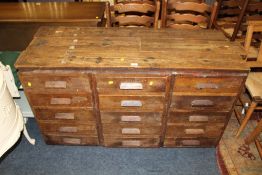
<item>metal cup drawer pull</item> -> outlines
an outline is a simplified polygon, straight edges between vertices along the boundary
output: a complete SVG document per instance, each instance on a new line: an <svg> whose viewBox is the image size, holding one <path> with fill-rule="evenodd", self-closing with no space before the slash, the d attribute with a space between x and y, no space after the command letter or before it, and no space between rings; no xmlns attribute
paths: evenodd
<svg viewBox="0 0 262 175"><path fill-rule="evenodd" d="M194 107L210 107L214 106L214 102L210 100L194 100L191 102L191 106Z"/></svg>
<svg viewBox="0 0 262 175"><path fill-rule="evenodd" d="M200 141L198 140L183 140L181 141L182 145L187 146L195 146L200 145Z"/></svg>
<svg viewBox="0 0 262 175"><path fill-rule="evenodd" d="M137 140L124 140L123 142L122 140L122 145L125 146L141 146L141 141Z"/></svg>
<svg viewBox="0 0 262 175"><path fill-rule="evenodd" d="M193 116L189 116L189 121L192 122L208 122L209 118L208 120L208 116L200 115L191 115Z"/></svg>
<svg viewBox="0 0 262 175"><path fill-rule="evenodd" d="M71 99L69 98L51 98L50 104L55 105L67 105L71 104Z"/></svg>
<svg viewBox="0 0 262 175"><path fill-rule="evenodd" d="M120 83L120 89L125 90L139 90L143 89L143 87L142 83L135 83L123 82L125 83Z"/></svg>
<svg viewBox="0 0 262 175"><path fill-rule="evenodd" d="M141 107L142 106L142 102L139 100L122 100L121 102L121 106L124 107Z"/></svg>
<svg viewBox="0 0 262 175"><path fill-rule="evenodd" d="M203 134L205 133L204 129L185 129L185 134L187 134L191 135L191 134L193 135L196 134L194 135Z"/></svg>
<svg viewBox="0 0 262 175"><path fill-rule="evenodd" d="M77 127L60 127L59 130L59 132L77 132Z"/></svg>
<svg viewBox="0 0 262 175"><path fill-rule="evenodd" d="M197 85L196 83L196 88L199 89L218 89L219 87L217 84L213 83L198 83Z"/></svg>
<svg viewBox="0 0 262 175"><path fill-rule="evenodd" d="M126 122L137 122L141 121L141 117L139 116L121 116L121 121Z"/></svg>
<svg viewBox="0 0 262 175"><path fill-rule="evenodd" d="M67 82L65 81L46 81L45 84L45 88L66 88L67 86Z"/></svg>
<svg viewBox="0 0 262 175"><path fill-rule="evenodd" d="M140 129L138 128L122 128L122 132L121 130L122 134L140 134Z"/></svg>
<svg viewBox="0 0 262 175"><path fill-rule="evenodd" d="M75 113L56 113L55 116L56 119L64 119L71 120L75 119L74 114Z"/></svg>
<svg viewBox="0 0 262 175"><path fill-rule="evenodd" d="M77 138L63 138L62 141L63 143L72 144L81 144L81 139Z"/></svg>

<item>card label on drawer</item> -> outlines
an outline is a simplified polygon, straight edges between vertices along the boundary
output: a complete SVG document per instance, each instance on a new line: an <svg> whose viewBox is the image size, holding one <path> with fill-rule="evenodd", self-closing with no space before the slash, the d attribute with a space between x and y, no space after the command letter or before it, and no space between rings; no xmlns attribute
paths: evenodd
<svg viewBox="0 0 262 175"><path fill-rule="evenodd" d="M138 128L122 128L122 134L140 134L140 129Z"/></svg>
<svg viewBox="0 0 262 175"><path fill-rule="evenodd" d="M45 88L66 88L67 84L67 82L65 81L46 81L45 84Z"/></svg>
<svg viewBox="0 0 262 175"><path fill-rule="evenodd" d="M217 84L213 83L198 83L196 86L197 89L218 89L219 87Z"/></svg>
<svg viewBox="0 0 262 175"><path fill-rule="evenodd" d="M81 139L77 138L64 138L61 140L65 143L70 144L81 144Z"/></svg>
<svg viewBox="0 0 262 175"><path fill-rule="evenodd" d="M124 107L141 107L142 106L142 102L138 100L122 100L121 102L121 106Z"/></svg>
<svg viewBox="0 0 262 175"><path fill-rule="evenodd" d="M209 118L208 120L208 116L196 115L191 115L193 116L189 116L189 121L192 122L208 122Z"/></svg>
<svg viewBox="0 0 262 175"><path fill-rule="evenodd" d="M123 142L122 140L122 145L125 146L141 146L141 141L137 140L124 140Z"/></svg>
<svg viewBox="0 0 262 175"><path fill-rule="evenodd" d="M77 132L77 127L60 127L59 130L59 132Z"/></svg>
<svg viewBox="0 0 262 175"><path fill-rule="evenodd" d="M139 116L121 116L121 121L126 122L136 122L141 121L141 117Z"/></svg>
<svg viewBox="0 0 262 175"><path fill-rule="evenodd" d="M190 135L194 135L203 134L205 133L204 129L185 129L185 133Z"/></svg>
<svg viewBox="0 0 262 175"><path fill-rule="evenodd" d="M55 116L56 119L66 119L71 120L69 119L73 120L75 117L74 118L74 113L56 113Z"/></svg>
<svg viewBox="0 0 262 175"><path fill-rule="evenodd" d="M200 141L198 140L183 140L181 141L183 145L188 146L195 146L200 145Z"/></svg>
<svg viewBox="0 0 262 175"><path fill-rule="evenodd" d="M50 104L55 105L67 105L71 104L71 99L69 98L51 98L51 100Z"/></svg>
<svg viewBox="0 0 262 175"><path fill-rule="evenodd" d="M143 89L143 87L142 83L121 83L120 85L120 89L125 90L138 90Z"/></svg>
<svg viewBox="0 0 262 175"><path fill-rule="evenodd" d="M194 107L213 107L214 106L214 102L210 100L194 100L191 102L191 106Z"/></svg>

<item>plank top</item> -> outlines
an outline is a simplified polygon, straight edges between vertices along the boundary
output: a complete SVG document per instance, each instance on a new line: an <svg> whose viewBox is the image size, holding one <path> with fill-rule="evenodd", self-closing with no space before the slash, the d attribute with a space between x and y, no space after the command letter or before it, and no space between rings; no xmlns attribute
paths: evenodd
<svg viewBox="0 0 262 175"><path fill-rule="evenodd" d="M74 22L97 21L101 21L105 10L105 2L85 2L81 3L69 2L27 2L25 3L0 3L0 22Z"/></svg>
<svg viewBox="0 0 262 175"><path fill-rule="evenodd" d="M249 73L249 74L245 84L247 89L248 89L249 93L251 94L252 98L259 99L261 102L262 98L262 73L258 72L253 72Z"/></svg>
<svg viewBox="0 0 262 175"><path fill-rule="evenodd" d="M106 68L113 69L117 68L148 69L205 69L228 70L249 70L240 56L246 54L239 43L233 43L228 41L221 32L212 30L201 30L197 31L187 30L162 29L158 30L139 28L99 28L77 27L42 27L37 33L29 46L21 55L15 64L18 69L25 68L82 68L97 69Z"/></svg>

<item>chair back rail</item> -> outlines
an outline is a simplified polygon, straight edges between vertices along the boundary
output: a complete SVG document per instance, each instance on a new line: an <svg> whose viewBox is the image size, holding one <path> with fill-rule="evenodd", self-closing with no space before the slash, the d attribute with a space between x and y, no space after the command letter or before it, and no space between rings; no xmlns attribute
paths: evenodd
<svg viewBox="0 0 262 175"><path fill-rule="evenodd" d="M210 23L213 23L213 19L214 17L213 13L216 8L215 9L217 3L213 6L212 7L205 3L201 2L182 2L175 0L164 0L162 4L162 10L161 19L162 17L161 27L165 28L166 27L180 29L197 29L208 28L211 26Z"/></svg>
<svg viewBox="0 0 262 175"><path fill-rule="evenodd" d="M158 28L158 23L160 8L160 2L156 0L154 4L147 3L146 0L140 1L134 1L130 0L122 3L118 3L113 6L112 5L110 9L111 11L111 19L110 24L117 27L124 27L122 26L131 27L139 26L142 27L151 27Z"/></svg>

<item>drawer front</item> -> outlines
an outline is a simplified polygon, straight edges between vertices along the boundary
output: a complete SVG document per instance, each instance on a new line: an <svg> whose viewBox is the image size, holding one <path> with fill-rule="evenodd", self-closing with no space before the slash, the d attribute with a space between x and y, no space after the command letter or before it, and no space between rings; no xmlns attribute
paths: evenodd
<svg viewBox="0 0 262 175"><path fill-rule="evenodd" d="M166 138L164 142L164 147L215 147L217 145L218 141L218 139L202 138L194 138L187 137L183 138Z"/></svg>
<svg viewBox="0 0 262 175"><path fill-rule="evenodd" d="M104 96L100 95L99 97L100 105L100 110L104 111L120 110L124 111L128 110L140 111L160 112L163 110L163 106L164 98L163 96Z"/></svg>
<svg viewBox="0 0 262 175"><path fill-rule="evenodd" d="M124 124L120 125L112 124L103 124L103 132L106 138L106 135L123 135L121 136L128 135L138 135L136 136L145 135L160 135L161 131L161 125L160 122L158 126L148 126L141 124Z"/></svg>
<svg viewBox="0 0 262 175"><path fill-rule="evenodd" d="M58 92L56 91L63 92L91 92L89 81L87 75L71 73L70 75L66 74L34 74L36 73L28 74L22 73L21 74L20 78L23 86L28 91L47 92L46 91Z"/></svg>
<svg viewBox="0 0 262 175"><path fill-rule="evenodd" d="M97 88L99 93L102 94L131 94L129 93L135 94L149 92L165 92L166 81L166 77L149 77L138 75L101 75L97 76Z"/></svg>
<svg viewBox="0 0 262 175"><path fill-rule="evenodd" d="M43 135L44 139L47 144L54 144L71 145L98 145L98 138L96 137L77 136L73 135L61 136L56 135L52 135L48 134L50 135Z"/></svg>
<svg viewBox="0 0 262 175"><path fill-rule="evenodd" d="M234 100L235 102L235 97L229 96L173 96L172 99L171 107L177 109L196 110L207 110L230 111L232 107Z"/></svg>
<svg viewBox="0 0 262 175"><path fill-rule="evenodd" d="M95 117L93 113L93 111L80 108L78 109L71 109L65 108L67 109L59 108L48 108L44 109L35 109L35 115L38 120L50 120L74 122L89 123L94 123L95 121Z"/></svg>
<svg viewBox="0 0 262 175"><path fill-rule="evenodd" d="M76 94L43 94L27 93L27 97L28 97L30 101L33 106L43 106L47 107L50 106L55 107L53 106L60 107L92 107L92 97L90 93Z"/></svg>
<svg viewBox="0 0 262 175"><path fill-rule="evenodd" d="M179 137L177 138L186 137L199 137L216 138L220 136L223 130L224 124L225 123L216 123L207 125L207 124L199 124L193 123L194 124L183 123L182 124L178 124L168 125L167 127L166 138L174 138Z"/></svg>
<svg viewBox="0 0 262 175"><path fill-rule="evenodd" d="M69 135L67 134L74 135L88 135L97 136L96 125L94 124L96 123L87 125L87 124L68 123L56 122L58 123L52 122L43 122L39 121L38 123L41 129L42 133L48 134L65 135Z"/></svg>
<svg viewBox="0 0 262 175"><path fill-rule="evenodd" d="M168 123L222 123L226 121L228 114L227 112L213 112L199 111L187 112L183 112L171 111L168 118Z"/></svg>
<svg viewBox="0 0 262 175"><path fill-rule="evenodd" d="M102 123L112 123L116 124L118 123L122 124L129 123L142 123L146 124L157 125L161 122L162 114L163 113L157 112L101 112L101 117Z"/></svg>
<svg viewBox="0 0 262 175"><path fill-rule="evenodd" d="M105 146L110 147L159 147L159 138L105 138L104 143Z"/></svg>
<svg viewBox="0 0 262 175"><path fill-rule="evenodd" d="M175 76L175 81L174 92L189 92L202 93L200 92L207 93L238 93L239 89L240 89L243 78L239 77L193 77L189 77L177 76L176 78Z"/></svg>

